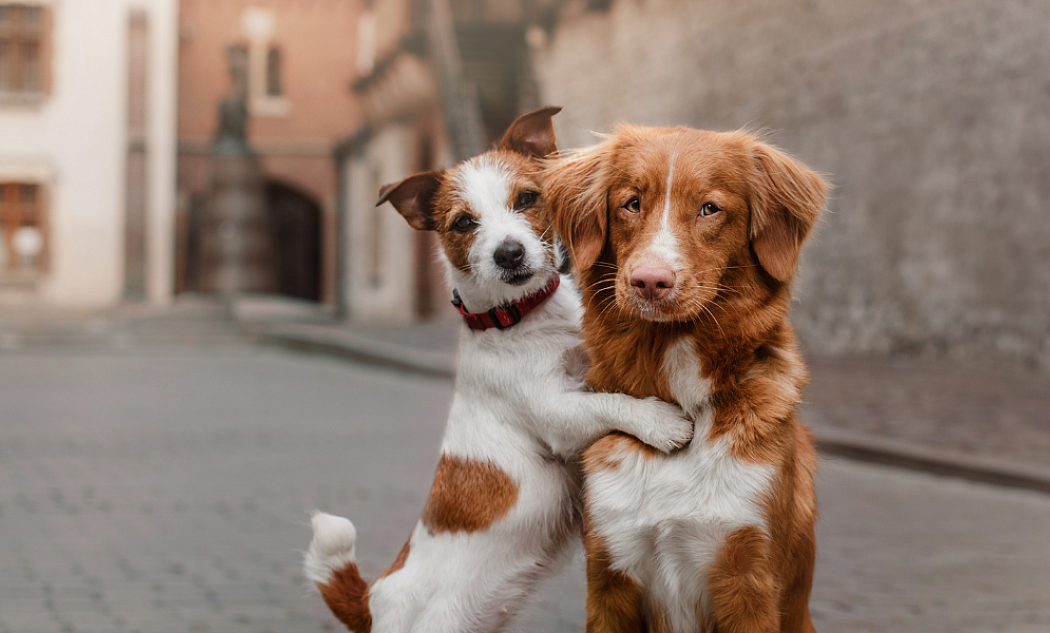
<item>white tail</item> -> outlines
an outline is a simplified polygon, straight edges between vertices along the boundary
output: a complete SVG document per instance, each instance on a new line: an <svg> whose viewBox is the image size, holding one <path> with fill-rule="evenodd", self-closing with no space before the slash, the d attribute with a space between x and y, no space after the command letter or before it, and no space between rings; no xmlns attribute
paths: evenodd
<svg viewBox="0 0 1050 633"><path fill-rule="evenodd" d="M309 580L319 584L326 584L330 582L335 573L344 569L349 564L356 562L355 553L356 530L352 522L345 518L316 511L311 520L314 535L304 561L304 573Z"/></svg>

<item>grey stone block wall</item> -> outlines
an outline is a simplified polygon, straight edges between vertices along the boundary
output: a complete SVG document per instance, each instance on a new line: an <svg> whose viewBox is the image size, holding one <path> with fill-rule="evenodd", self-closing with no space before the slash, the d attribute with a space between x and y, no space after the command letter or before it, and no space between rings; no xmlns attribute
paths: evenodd
<svg viewBox="0 0 1050 633"><path fill-rule="evenodd" d="M1050 368L1050 4L1044 0L704 0L617 0L608 11L588 11L570 2L547 41L533 51L543 101L566 107L556 120L562 148L594 143L590 130L608 130L617 122L770 131L772 141L830 176L836 188L822 222L803 257L793 318L808 349L824 353L900 353L1015 360Z"/></svg>

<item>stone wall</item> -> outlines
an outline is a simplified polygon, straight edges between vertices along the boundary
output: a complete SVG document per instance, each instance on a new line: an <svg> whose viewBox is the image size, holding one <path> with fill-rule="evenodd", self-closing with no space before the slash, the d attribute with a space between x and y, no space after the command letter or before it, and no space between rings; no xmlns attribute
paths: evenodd
<svg viewBox="0 0 1050 633"><path fill-rule="evenodd" d="M802 0L791 2L772 0L618 0L606 11L588 11L579 3L568 3L548 38L535 38L534 61L543 100L566 108L556 120L562 147L593 143L589 130L607 130L618 121L724 129L748 128L771 131L771 140L827 174L837 187L825 215L803 258L793 318L808 349L823 353L906 353L1017 360L1050 368L1050 72L1050 3L1031 0Z"/></svg>

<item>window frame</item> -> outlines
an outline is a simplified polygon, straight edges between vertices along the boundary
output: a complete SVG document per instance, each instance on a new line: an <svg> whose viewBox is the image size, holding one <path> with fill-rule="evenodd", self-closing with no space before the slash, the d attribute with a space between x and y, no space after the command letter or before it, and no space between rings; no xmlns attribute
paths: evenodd
<svg viewBox="0 0 1050 633"><path fill-rule="evenodd" d="M265 84L263 94L264 98L271 99L279 99L284 98L284 55L282 49L278 46L272 45L267 48L266 55L266 65Z"/></svg>
<svg viewBox="0 0 1050 633"><path fill-rule="evenodd" d="M42 275L49 272L51 256L51 234L49 222L49 198L47 185L42 182L25 179L1 179L0 184L0 226L4 242L3 246L6 258L0 261L0 278L20 277ZM34 266L30 268L22 268L17 259L17 254L14 248L14 234L17 229L29 225L35 226L40 233L42 241L41 249ZM24 199L24 192L28 189L34 191L32 202L27 204ZM33 221L27 223L27 217Z"/></svg>
<svg viewBox="0 0 1050 633"><path fill-rule="evenodd" d="M0 75L9 76L9 85L0 87L0 105L11 104L34 104L51 94L52 74L52 44L53 14L52 7L47 3L12 0L0 0L0 9L11 14L6 26L0 25L0 48L7 48L6 59L0 58L0 63L7 68L0 68ZM26 25L27 11L35 11L37 15L35 26L31 28ZM29 50L35 50L36 63L31 68L26 62ZM26 86L26 77L35 72L35 80L32 86Z"/></svg>

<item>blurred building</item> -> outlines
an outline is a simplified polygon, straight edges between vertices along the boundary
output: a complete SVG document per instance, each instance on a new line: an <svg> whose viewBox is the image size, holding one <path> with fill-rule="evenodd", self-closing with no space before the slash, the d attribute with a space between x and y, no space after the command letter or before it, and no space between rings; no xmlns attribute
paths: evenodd
<svg viewBox="0 0 1050 633"><path fill-rule="evenodd" d="M0 301L70 305L105 305L122 299L163 301L171 296L174 199L176 0L114 0L70 1L48 0L0 1Z"/></svg>
<svg viewBox="0 0 1050 633"><path fill-rule="evenodd" d="M366 321L403 321L430 317L448 310L449 294L434 256L435 236L414 231L389 205L375 207L378 188L417 172L443 168L482 150L498 139L517 115L538 105L526 41L527 24L536 20L544 3L524 0L378 0L368 5L357 25L358 54L352 91L362 104L364 117L356 131L338 147L344 246L342 304L351 319Z"/></svg>
<svg viewBox="0 0 1050 633"><path fill-rule="evenodd" d="M355 128L360 118L358 102L349 87L356 74L358 16L364 6L361 0L181 0L179 21L178 138L178 190L180 203L176 282L178 291L194 290L200 216L210 180L210 146L218 126L218 105L231 89L228 49L237 46L247 55L249 99L248 140L259 155L266 179L267 210L273 227L279 292L302 299L332 302L336 294L336 176L332 148Z"/></svg>
<svg viewBox="0 0 1050 633"><path fill-rule="evenodd" d="M595 2L561 1L543 36L536 34L533 64L543 101L566 108L555 120L562 148L594 143L590 130L607 131L618 121L727 130L743 127L772 131L770 138L829 176L836 186L824 219L804 253L792 316L807 348L826 353L899 353L1011 359L1050 368L1050 79L1050 3L1004 0L902 2L730 0L663 0Z"/></svg>

